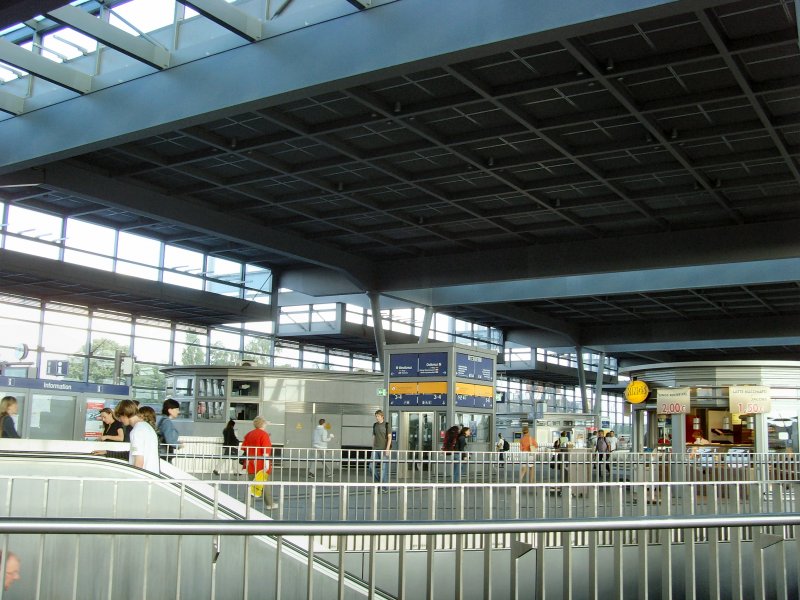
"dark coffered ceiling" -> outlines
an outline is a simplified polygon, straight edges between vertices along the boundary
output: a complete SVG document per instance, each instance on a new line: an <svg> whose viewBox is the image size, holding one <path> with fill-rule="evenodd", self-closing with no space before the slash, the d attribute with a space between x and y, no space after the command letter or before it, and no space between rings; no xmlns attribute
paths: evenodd
<svg viewBox="0 0 800 600"><path fill-rule="evenodd" d="M508 6L465 1L449 35L475 39L474 47L452 48L417 60L409 44L424 45L453 1L439 5L403 0L214 56L0 122L0 136L27 131L50 137L26 155L4 137L0 184L24 181L32 185L0 190L7 202L128 230L222 257L270 266L293 288L324 300L321 285L332 295L377 292L393 302L409 302L503 329L511 341L555 348L588 347L629 359L797 358L800 345L800 56L795 2L784 0L641 2L641 10L580 22L526 34L494 20L534 20L534 15L501 14ZM267 78L279 51L293 86L252 101L247 78ZM25 290L0 264L0 289ZM81 125L97 132L74 142L64 138ZM356 76L336 76L353 62L364 67ZM326 70L311 61L330 62L331 79L307 71ZM411 34L402 29L415 13L420 22ZM359 35L374 55L356 54ZM175 116L152 117L167 102ZM497 37L473 33L481 23ZM298 54L313 39L310 57ZM175 86L192 75L191 87Z"/></svg>

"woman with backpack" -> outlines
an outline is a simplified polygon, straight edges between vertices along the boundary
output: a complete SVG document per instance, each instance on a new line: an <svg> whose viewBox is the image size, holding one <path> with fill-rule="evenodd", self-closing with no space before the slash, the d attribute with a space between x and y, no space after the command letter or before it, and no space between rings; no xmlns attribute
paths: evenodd
<svg viewBox="0 0 800 600"><path fill-rule="evenodd" d="M605 432L599 431L595 446L595 449L598 454L598 476L599 478L602 474L603 461L605 464L606 478L610 478L610 458L611 448L605 436Z"/></svg>

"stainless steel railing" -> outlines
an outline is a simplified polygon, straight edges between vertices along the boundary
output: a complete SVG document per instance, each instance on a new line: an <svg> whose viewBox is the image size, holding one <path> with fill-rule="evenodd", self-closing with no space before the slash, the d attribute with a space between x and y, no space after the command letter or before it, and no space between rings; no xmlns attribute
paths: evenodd
<svg viewBox="0 0 800 600"><path fill-rule="evenodd" d="M77 535L76 542L99 537L108 541L127 536L142 536L146 539L205 537L211 553L194 567L215 579L215 565L226 552L238 552L254 536L265 536L277 540L301 536L311 541L325 534L342 538L361 536L373 541L382 537L441 536L459 540L451 553L434 552L432 543L424 552L404 551L383 558L374 542L364 549L359 569L365 581L362 588L348 581L348 564L342 553L307 552L304 580L287 581L280 575L286 567L282 551L277 553L274 564L258 565L245 561L239 564L240 577L246 580L254 568L270 573L259 590L243 585L243 598L330 597L464 598L469 597L603 598L612 593L616 598L679 597L704 598L797 598L798 584L796 539L791 536L800 522L800 514L755 514L741 515L692 515L683 517L554 519L503 521L372 522L307 522L109 519L7 518L0 520L0 535L19 540L29 537L45 540L51 536ZM74 560L75 581L125 571L125 563L109 563L109 571L98 573L98 564ZM48 556L42 550L21 557L39 580L51 573ZM465 552L465 541L472 536L485 540L480 552ZM575 536L586 536L589 541L584 551L574 545ZM172 565L165 564L158 576L169 582ZM212 583L209 598L226 598ZM324 579L317 558L325 558L324 568L330 571ZM493 544L499 539L512 539L511 547ZM545 540L560 539L558 547L546 546ZM604 537L612 541L606 549L597 542ZM638 542L631 544L624 538L633 532ZM727 539L720 538L722 528L731 532ZM44 549L45 542L29 546ZM649 541L659 532L658 542Z"/></svg>
<svg viewBox="0 0 800 600"><path fill-rule="evenodd" d="M713 482L756 480L800 480L800 454L720 454L637 453L617 452L604 456L585 450L572 450L566 453L544 448L531 453L468 452L463 455L457 453L393 451L375 460L371 450L325 450L290 448L272 448L273 479L284 481L372 482L385 467L388 482L437 483L453 481L457 468L459 481L491 483L569 483L604 481L641 482L708 481ZM173 463L186 471L204 478L212 476L226 478L245 474L240 463L244 456L224 454L221 445L216 449L205 447L202 453L187 445L180 449Z"/></svg>
<svg viewBox="0 0 800 600"><path fill-rule="evenodd" d="M245 480L210 481L142 479L138 481L65 477L17 476L0 479L0 494L6 497L6 506L0 505L3 514L14 515L23 510L29 515L29 498L34 497L41 517L65 513L61 498L68 497L79 515L100 496L145 502L154 497L153 490L171 487L179 505L183 506L201 496L212 507L212 514L225 518L244 518L249 520L366 522L387 520L395 521L434 522L442 520L473 521L604 518L654 518L690 515L747 514L763 512L800 512L798 482L748 480L712 482L637 482L483 483L479 482L422 484L410 482L380 484L359 482L301 482L273 480L259 484L270 490L271 502L249 495L251 483ZM431 538L422 534L405 538L407 549L425 549L432 541L437 549L453 549L457 540L444 537ZM401 550L400 539L384 535L379 542L381 551ZM317 543L330 550L338 550L343 540L334 535L318 538ZM344 551L362 550L370 541L362 538L348 537ZM484 540L480 536L463 540L466 549L481 549ZM639 543L632 532L625 543ZM575 537L574 544L585 545L587 540ZM511 540L498 540L494 544L508 546ZM116 510L101 514L126 515ZM552 540L547 544L558 545L561 540ZM155 510L149 515L158 517L161 513Z"/></svg>

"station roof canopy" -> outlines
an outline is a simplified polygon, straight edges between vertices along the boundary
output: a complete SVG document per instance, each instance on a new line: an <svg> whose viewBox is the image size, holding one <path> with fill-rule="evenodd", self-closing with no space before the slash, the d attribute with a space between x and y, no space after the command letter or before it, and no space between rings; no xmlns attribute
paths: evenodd
<svg viewBox="0 0 800 600"><path fill-rule="evenodd" d="M789 0L482 1L472 0L322 1L315 21L308 2L182 1L200 15L148 35L121 34L102 21L102 4L11 0L0 11L0 61L21 74L0 89L0 201L127 230L218 256L271 267L285 286L318 300L375 291L388 301L426 307L504 330L509 341L538 347L595 349L620 357L660 359L797 357L800 344L800 59L796 2ZM20 54L23 43L66 24L99 41L103 53L60 62ZM19 269L5 269L0 256L0 291L19 285ZM172 39L196 41L176 49Z"/></svg>

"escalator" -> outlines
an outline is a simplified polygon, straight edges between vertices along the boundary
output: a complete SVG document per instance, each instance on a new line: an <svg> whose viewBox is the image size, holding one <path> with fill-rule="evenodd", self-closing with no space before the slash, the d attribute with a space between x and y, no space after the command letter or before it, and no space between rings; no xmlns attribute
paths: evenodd
<svg viewBox="0 0 800 600"><path fill-rule="evenodd" d="M213 539L209 536L113 536L113 528L105 535L8 535L7 547L21 558L24 576L2 598L143 598L150 599L201 598L273 598L276 594L275 577L280 576L281 598L305 598L308 573L306 539L284 538L281 542L268 536L231 536ZM0 452L0 512L13 517L64 517L106 519L270 519L213 487L162 462L164 473L158 476L106 457L45 452ZM338 594L338 567L313 556L314 597L333 598ZM369 595L369 585L346 573L344 598L361 598Z"/></svg>

